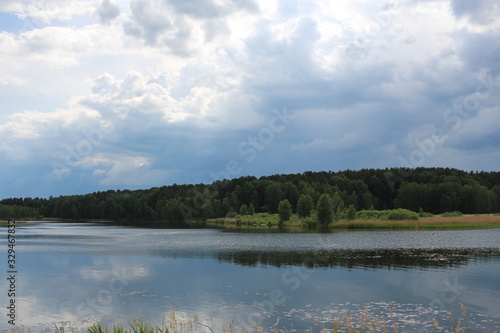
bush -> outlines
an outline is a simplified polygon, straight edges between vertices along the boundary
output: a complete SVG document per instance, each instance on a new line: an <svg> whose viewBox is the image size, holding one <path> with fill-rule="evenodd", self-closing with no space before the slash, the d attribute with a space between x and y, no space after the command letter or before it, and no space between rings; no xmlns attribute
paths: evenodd
<svg viewBox="0 0 500 333"><path fill-rule="evenodd" d="M447 212L440 215L443 217L456 217L463 216L463 213L462 213L458 211L454 211L452 212Z"/></svg>
<svg viewBox="0 0 500 333"><path fill-rule="evenodd" d="M392 210L388 213L387 218L389 220L418 220L419 218L418 214L409 210L399 208L401 209Z"/></svg>
<svg viewBox="0 0 500 333"><path fill-rule="evenodd" d="M385 219L386 213L386 211L381 211L375 210L369 209L371 210L362 210L358 212L357 213L357 218L360 219L371 219L380 220Z"/></svg>
<svg viewBox="0 0 500 333"><path fill-rule="evenodd" d="M228 218L234 218L238 215L234 212L228 212L225 217Z"/></svg>
<svg viewBox="0 0 500 333"><path fill-rule="evenodd" d="M419 217L432 217L435 216L431 213L426 212L420 207L419 211L418 213Z"/></svg>

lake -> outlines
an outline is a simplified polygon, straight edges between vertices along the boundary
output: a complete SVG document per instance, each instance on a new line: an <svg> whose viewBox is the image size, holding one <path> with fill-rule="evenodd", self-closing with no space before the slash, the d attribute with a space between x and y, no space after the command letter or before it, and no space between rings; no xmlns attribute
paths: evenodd
<svg viewBox="0 0 500 333"><path fill-rule="evenodd" d="M500 331L500 229L433 231L340 231L325 233L244 232L219 229L153 229L92 223L31 222L16 226L16 269L16 324L35 329L58 326L83 327L93 320L128 325L134 317L149 322L161 323L174 309L178 319L198 317L198 321L219 332L233 321L236 327L251 327L254 321L266 331L319 332L322 327L331 328L334 319L342 321L345 315L358 323L360 314L386 322L389 332L395 323L406 332L431 331L448 331L460 319L461 326L472 332L487 332ZM6 309L9 280L2 279L2 330L10 329ZM7 238L2 236L1 246L6 252ZM195 324L199 333L208 331L204 326ZM433 327L433 317L438 320L440 328Z"/></svg>

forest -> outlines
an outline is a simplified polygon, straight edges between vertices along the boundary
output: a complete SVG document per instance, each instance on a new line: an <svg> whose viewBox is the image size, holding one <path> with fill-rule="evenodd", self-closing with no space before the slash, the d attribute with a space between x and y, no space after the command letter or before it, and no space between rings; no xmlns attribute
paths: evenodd
<svg viewBox="0 0 500 333"><path fill-rule="evenodd" d="M293 212L297 212L297 206L310 199L314 208L324 193L337 205L337 210L347 210L353 206L356 211L370 209L381 210L403 208L416 212L421 210L435 214L446 212L459 211L465 214L496 213L500 212L500 172L473 171L469 172L450 168L387 168L318 172L306 172L299 174L279 174L257 178L250 176L227 180L216 181L211 184L176 184L141 190L113 190L96 192L88 194L41 198L8 198L0 201L0 218L45 217L80 220L97 219L120 221L149 222L153 221L167 225L181 225L188 221L199 221L227 216L229 214L277 213L281 201L288 201Z"/></svg>

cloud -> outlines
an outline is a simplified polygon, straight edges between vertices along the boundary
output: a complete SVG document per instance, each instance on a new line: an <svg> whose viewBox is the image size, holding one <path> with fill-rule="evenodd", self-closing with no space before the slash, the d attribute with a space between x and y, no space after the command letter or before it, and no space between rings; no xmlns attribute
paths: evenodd
<svg viewBox="0 0 500 333"><path fill-rule="evenodd" d="M253 0L225 1L221 4L214 1L197 2L193 1L166 1L144 0L133 0L130 4L132 14L130 19L123 23L124 33L143 41L145 45L159 47L181 57L188 57L202 54L205 47L216 38L220 39L231 34L231 30L228 26L228 20L233 17L238 17L247 14L256 14L260 10Z"/></svg>
<svg viewBox="0 0 500 333"><path fill-rule="evenodd" d="M150 0L135 0L130 3L130 5L132 12L131 20L124 24L124 30L126 34L136 37L140 37L144 39L146 43L152 45L156 44L159 35L173 27L173 23L170 17L167 13L164 7L160 4L156 4Z"/></svg>
<svg viewBox="0 0 500 333"><path fill-rule="evenodd" d="M497 1L493 0L480 0L472 2L465 0L451 0L451 7L454 14L458 17L467 17L470 22L479 25L488 25L496 21L500 13L500 5Z"/></svg>
<svg viewBox="0 0 500 333"><path fill-rule="evenodd" d="M500 64L497 60L498 56L496 55L500 54L500 30L493 31L489 31L482 33L465 33L461 38L461 45L460 56L465 65L472 71L477 72L484 70L487 70L496 75L500 74Z"/></svg>
<svg viewBox="0 0 500 333"><path fill-rule="evenodd" d="M14 28L0 31L0 156L7 162L1 169L14 175L0 184L4 188L18 187L20 193L33 191L26 186L39 178L36 191L45 186L47 194L70 193L120 187L143 187L172 182L211 182L210 172L222 171L233 159L241 165L241 176L328 169L396 166L418 148L415 139L423 140L440 131L449 137L425 162L464 165L478 169L492 165L498 158L492 151L498 147L496 114L498 109L498 22L490 19L497 10L494 2L483 1L472 7L461 1L376 2L278 1L205 1L130 0L55 1L60 8L33 0L23 3L7 0L0 5L0 10L13 14L18 24L25 18L39 17L45 24L20 31ZM257 143L254 160L237 149L243 144L246 148L268 129L276 111L285 109L295 117L266 144ZM465 118L454 110L454 104L473 103L478 84L483 97ZM470 156L484 156L473 163L460 161L465 151Z"/></svg>
<svg viewBox="0 0 500 333"><path fill-rule="evenodd" d="M169 174L168 170L156 169L152 166L152 158L144 156L119 156L121 155L113 156L107 153L104 157L99 155L82 161L88 167L96 170L91 174L100 179L98 184L106 186L118 186L131 187L154 186L158 184L167 183ZM106 168L108 170L95 169L97 166Z"/></svg>
<svg viewBox="0 0 500 333"><path fill-rule="evenodd" d="M226 0L219 4L212 0L201 3L195 0L187 0L183 1L167 0L167 2L177 13L203 19L210 19L225 16L235 12L243 10L251 13L255 13L259 11L258 5L252 0L240 0L234 1Z"/></svg>
<svg viewBox="0 0 500 333"><path fill-rule="evenodd" d="M207 86L192 85L187 95L175 98L171 95L172 83L162 75L148 80L140 73L131 72L121 79L106 73L96 78L90 94L71 99L66 108L47 113L36 111L27 111L10 115L7 122L0 125L1 134L5 140L0 149L10 160L25 160L53 167L43 178L49 182L66 181L81 173L91 181L104 187L144 187L167 182L172 173L177 173L184 161L179 161L165 170L165 164L156 157L161 156L167 159L179 158L176 150L184 145L188 154L183 158L189 161L198 155L207 154L188 149L194 145L209 145L206 134L197 135L193 132L204 128L209 129L225 128L228 121L236 128L252 125L253 121L246 121L244 115L230 112L239 94L238 89L234 92L237 96L232 97ZM169 145L172 140L178 144Z"/></svg>
<svg viewBox="0 0 500 333"><path fill-rule="evenodd" d="M32 0L22 1L22 2L14 0L5 0L0 3L0 11L15 13L18 16L23 19L32 18L47 24L57 20L62 20L66 21L71 19L76 16L82 16L93 12L94 0L54 0L50 1Z"/></svg>
<svg viewBox="0 0 500 333"><path fill-rule="evenodd" d="M100 6L96 11L101 23L106 24L108 24L114 19L120 15L120 8L109 0L103 0Z"/></svg>

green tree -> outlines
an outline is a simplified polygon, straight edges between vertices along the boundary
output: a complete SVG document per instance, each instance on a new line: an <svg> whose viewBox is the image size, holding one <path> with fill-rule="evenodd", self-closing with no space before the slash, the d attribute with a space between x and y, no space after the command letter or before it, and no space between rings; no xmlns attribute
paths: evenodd
<svg viewBox="0 0 500 333"><path fill-rule="evenodd" d="M248 213L248 208L246 204L242 204L239 210L239 215L247 215Z"/></svg>
<svg viewBox="0 0 500 333"><path fill-rule="evenodd" d="M222 201L220 211L221 216L226 216L227 214L231 209L232 208L230 203L229 198L225 197Z"/></svg>
<svg viewBox="0 0 500 333"><path fill-rule="evenodd" d="M290 219L291 215L292 215L292 211L290 202L286 199L279 202L278 209L279 221L280 225L284 222Z"/></svg>
<svg viewBox="0 0 500 333"><path fill-rule="evenodd" d="M248 214L250 215L254 215L255 213L255 209L253 203L250 203L249 207L248 208Z"/></svg>
<svg viewBox="0 0 500 333"><path fill-rule="evenodd" d="M203 205L202 207L203 211L203 218L206 219L214 218L215 217L215 213L213 203L213 201L206 201Z"/></svg>
<svg viewBox="0 0 500 333"><path fill-rule="evenodd" d="M282 189L283 195L283 199L288 199L292 207L296 207L300 196L300 194L295 184L294 184L290 182L287 182L283 184Z"/></svg>
<svg viewBox="0 0 500 333"><path fill-rule="evenodd" d="M355 207L351 204L352 205L349 205L347 212L347 220L355 220L357 215Z"/></svg>
<svg viewBox="0 0 500 333"><path fill-rule="evenodd" d="M310 216L311 212L314 208L314 203L312 197L308 194L304 195L302 195L299 199L297 205L297 213L300 218L304 218Z"/></svg>
<svg viewBox="0 0 500 333"><path fill-rule="evenodd" d="M341 196L339 192L335 192L333 195L332 199L332 203L333 217L337 220L344 218L345 215L344 212L345 203ZM345 192L342 193L346 194Z"/></svg>
<svg viewBox="0 0 500 333"><path fill-rule="evenodd" d="M280 184L274 182L265 188L265 203L267 207L269 213L276 213L279 203L282 199L282 192Z"/></svg>
<svg viewBox="0 0 500 333"><path fill-rule="evenodd" d="M326 194L322 194L318 201L316 211L317 209L317 214L318 222L323 225L326 225L332 221L333 217L333 208L332 199Z"/></svg>

